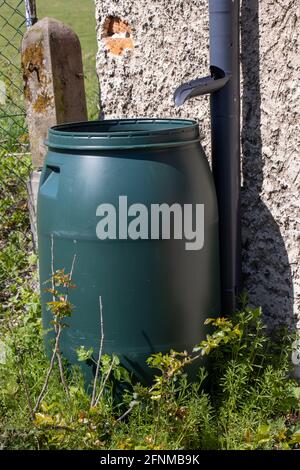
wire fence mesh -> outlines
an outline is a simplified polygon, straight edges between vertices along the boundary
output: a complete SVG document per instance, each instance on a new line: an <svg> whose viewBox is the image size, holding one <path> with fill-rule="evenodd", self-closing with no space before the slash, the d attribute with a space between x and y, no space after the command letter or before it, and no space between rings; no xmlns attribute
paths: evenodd
<svg viewBox="0 0 300 470"><path fill-rule="evenodd" d="M32 249L32 240L29 219L26 186L31 169L31 163L27 130L21 66L21 40L26 29L25 0L0 0L0 319L23 284L25 277L29 276L28 265L28 256Z"/></svg>
<svg viewBox="0 0 300 470"><path fill-rule="evenodd" d="M23 153L28 151L28 138L26 130L25 113L20 56L20 51L22 36L26 28L25 5L23 0L0 0L0 86L1 90L0 101L1 105L0 110L0 148L11 153Z"/></svg>
<svg viewBox="0 0 300 470"><path fill-rule="evenodd" d="M34 255L30 256L33 250L32 236L30 226L27 190L27 184L32 167L29 151L29 141L26 123L25 103L23 93L23 80L21 66L21 41L27 26L33 23L36 18L35 4L37 4L37 12L39 17L52 16L68 24L77 32L82 44L85 75L85 85L87 102L90 119L96 119L99 114L99 90L95 64L96 46L94 0L85 1L79 0L63 0L55 2L47 2L40 0L0 0L0 321L3 313L12 302L14 294L17 302L19 291L23 289L24 278L33 278L32 273L35 269L34 261L29 267L29 259L34 259Z"/></svg>

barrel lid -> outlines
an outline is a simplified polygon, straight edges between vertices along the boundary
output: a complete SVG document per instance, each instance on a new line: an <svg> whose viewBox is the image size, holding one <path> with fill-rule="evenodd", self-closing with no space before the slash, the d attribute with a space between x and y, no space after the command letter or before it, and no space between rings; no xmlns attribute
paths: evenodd
<svg viewBox="0 0 300 470"><path fill-rule="evenodd" d="M198 123L194 120L182 119L152 119L144 118L142 119L129 119L101 120L94 121L70 123L58 125L51 127L48 134L48 140L44 143L51 148L81 150L92 149L97 150L108 149L161 148L179 146L199 141L200 140Z"/></svg>

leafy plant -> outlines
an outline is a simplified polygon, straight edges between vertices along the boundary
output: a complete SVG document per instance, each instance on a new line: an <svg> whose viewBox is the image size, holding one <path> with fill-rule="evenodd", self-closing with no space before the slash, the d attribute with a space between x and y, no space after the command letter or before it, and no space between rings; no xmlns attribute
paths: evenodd
<svg viewBox="0 0 300 470"><path fill-rule="evenodd" d="M205 323L210 329L208 335L191 351L170 351L166 354L156 353L147 360L155 374L152 384L148 386L133 382L117 356L109 356L103 353L104 333L101 298L99 298L101 331L99 339L99 353L90 348L78 347L78 366L68 367L60 353L59 342L60 332L65 328L73 309L69 299L69 291L75 287L72 282L72 271L53 270L48 289L52 296L48 306L52 314L52 326L55 331L56 341L53 346L51 363L44 353L39 296L34 292L36 258L30 247L29 240L2 227L3 249L0 254L0 278L3 300L0 311L0 448L7 449L268 449L294 449L300 446L300 428L299 411L300 389L291 374L291 358L293 336L287 331L268 333L263 323L261 309L250 308L245 298L240 311L231 318L209 318ZM90 388L86 385L79 364L87 360L93 361L98 371ZM13 201L23 194L23 189L11 185L12 196L0 208L0 213L8 211ZM27 214L21 210L17 227L28 227ZM122 383L123 395L116 400L115 392L117 383Z"/></svg>

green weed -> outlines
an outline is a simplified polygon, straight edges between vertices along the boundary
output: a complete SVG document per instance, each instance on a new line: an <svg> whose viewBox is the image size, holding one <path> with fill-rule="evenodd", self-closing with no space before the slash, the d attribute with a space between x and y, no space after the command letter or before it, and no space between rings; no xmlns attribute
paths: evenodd
<svg viewBox="0 0 300 470"><path fill-rule="evenodd" d="M130 376L116 356L111 357L101 354L101 334L99 338L99 354L96 358L93 349L78 348L78 366L68 367L60 353L59 342L53 345L54 358L52 366L44 351L39 297L34 288L37 282L36 257L31 250L28 215L24 202L25 190L23 185L16 184L11 172L0 165L0 179L4 196L0 205L0 285L1 289L0 326L0 449L252 449L294 449L300 446L300 422L299 417L300 389L291 374L291 358L293 336L287 331L268 333L262 321L262 310L250 308L245 297L241 309L231 318L213 318L206 321L211 330L205 339L195 346L194 351L171 351L167 354L156 353L148 359L148 364L156 373L153 383L148 387L130 382ZM53 296L50 306L56 338L67 316L72 315L72 307L68 299L68 291L72 287L72 274L60 270L53 273L48 286ZM95 360L99 374L89 390L93 390L93 396L88 392L80 367L80 361ZM18 166L4 153L0 158L8 159L6 168L10 168L22 176L26 173L27 161L20 158ZM119 401L115 401L115 383L122 381L123 394ZM194 381L188 378L188 369L192 365L198 371Z"/></svg>
<svg viewBox="0 0 300 470"><path fill-rule="evenodd" d="M213 331L196 349L195 353L180 353L173 351L165 355L159 353L149 357L148 364L158 372L151 386L147 387L132 383L116 357L101 356L99 390L105 391L92 406L79 367L65 368L68 394L62 385L59 364L55 365L45 393L32 416L31 412L43 385L49 366L42 347L42 332L38 299L30 300L25 290L22 299L26 312L13 328L2 325L2 358L0 368L0 441L3 448L64 449L283 449L298 448L300 431L299 412L299 388L290 375L290 335L281 336L284 353L280 352L267 335L261 322L260 310L246 307L231 320L222 318L211 320ZM126 385L121 403L114 401L114 380L123 380ZM186 373L186 366L194 361L199 364L197 380L190 381ZM80 348L77 353L80 361L93 356L93 351ZM62 303L53 306L56 318L64 319ZM208 371L203 365L201 357L208 354L210 358Z"/></svg>

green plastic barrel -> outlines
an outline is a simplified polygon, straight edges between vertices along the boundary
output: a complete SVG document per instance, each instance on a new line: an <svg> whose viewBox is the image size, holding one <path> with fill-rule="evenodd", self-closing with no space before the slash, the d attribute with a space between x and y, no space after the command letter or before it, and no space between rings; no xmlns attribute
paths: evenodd
<svg viewBox="0 0 300 470"><path fill-rule="evenodd" d="M64 356L71 364L79 364L76 351L81 346L94 349L96 359L100 341L99 297L101 296L103 309L104 342L103 353L118 355L122 364L144 383L151 375L145 359L155 352L191 350L204 336L204 319L218 313L220 305L218 235L218 212L214 185L210 169L199 140L199 129L196 121L173 119L122 119L58 125L50 129L47 143L48 151L41 177L38 199L38 245L43 324L46 331L51 328L51 315L46 305L51 299L51 294L45 291L45 283L51 276L52 268L69 272L76 253L72 280L77 287L70 290L69 299L75 308L61 336L61 349ZM83 364L86 375L91 377L93 365ZM50 351L52 332L46 335L46 344Z"/></svg>

